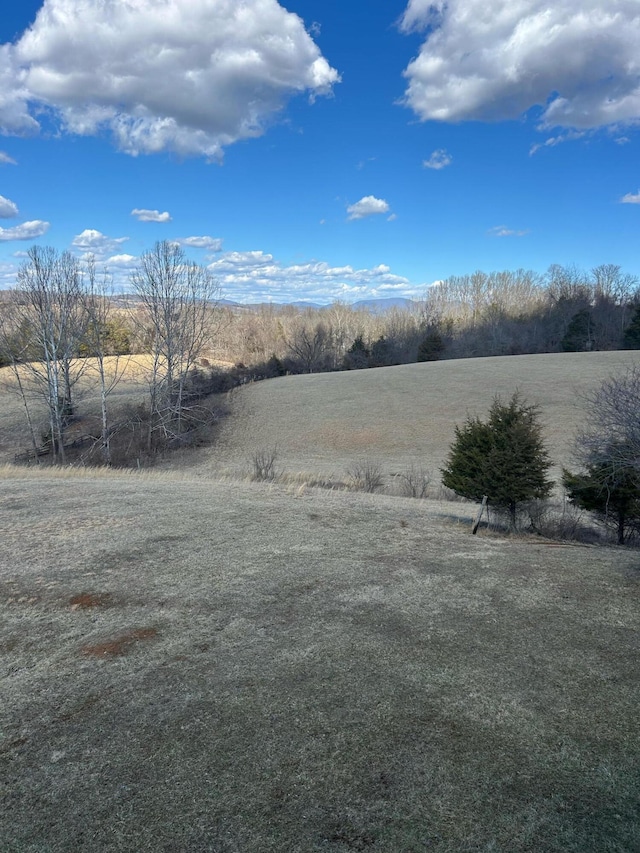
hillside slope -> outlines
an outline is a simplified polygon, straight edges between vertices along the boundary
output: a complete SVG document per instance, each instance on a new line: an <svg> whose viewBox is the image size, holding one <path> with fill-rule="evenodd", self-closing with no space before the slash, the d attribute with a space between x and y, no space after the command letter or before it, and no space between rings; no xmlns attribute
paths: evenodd
<svg viewBox="0 0 640 853"><path fill-rule="evenodd" d="M584 418L584 395L609 375L632 363L640 364L640 352L594 352L456 360L338 373L285 377L240 388L231 395L231 415L224 424L218 446L211 452L211 464L241 469L256 449L277 446L280 466L289 470L340 474L356 460L366 458L378 461L388 476L415 462L427 466L437 475L453 438L454 425L462 423L468 414L484 416L495 394L508 398L517 388L529 402L540 405L548 444L557 474L562 464L569 464L574 431Z"/></svg>
<svg viewBox="0 0 640 853"><path fill-rule="evenodd" d="M233 853L380 853L501 851L505 853L596 853L640 850L638 808L638 554L620 549L564 546L542 540L477 536L440 512L469 513L469 506L339 492L288 493L283 487L188 478L179 474L26 471L0 468L0 666L0 851L43 853L154 853L161 851Z"/></svg>

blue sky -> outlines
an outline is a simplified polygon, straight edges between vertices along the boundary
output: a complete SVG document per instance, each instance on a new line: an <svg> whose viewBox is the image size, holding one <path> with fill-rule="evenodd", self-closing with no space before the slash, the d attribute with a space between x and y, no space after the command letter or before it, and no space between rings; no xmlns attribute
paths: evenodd
<svg viewBox="0 0 640 853"><path fill-rule="evenodd" d="M158 0L20 0L0 17L0 286L10 287L26 250L35 243L97 256L124 290L139 255L160 239L179 240L190 257L210 267L227 299L325 302L391 296L422 297L430 283L451 275L520 267L544 272L553 262L588 268L610 262L640 276L640 4L635 0L442 0Z"/></svg>

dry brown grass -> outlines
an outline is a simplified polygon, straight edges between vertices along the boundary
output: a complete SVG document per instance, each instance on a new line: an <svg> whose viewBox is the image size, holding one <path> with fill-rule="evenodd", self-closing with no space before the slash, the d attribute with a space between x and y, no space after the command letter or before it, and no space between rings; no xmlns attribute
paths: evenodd
<svg viewBox="0 0 640 853"><path fill-rule="evenodd" d="M30 447L30 441L26 426L23 403L17 391L15 377L10 367L0 368L0 463L13 461L14 455ZM108 357L105 361L107 382L112 381L117 374L122 379L110 393L110 402L119 408L128 404L137 404L143 400L146 388L146 378L152 357L142 354L132 356ZM92 359L83 359L82 364L84 371L77 385L76 390L80 410L95 418L99 412L99 380L96 361ZM23 368L22 373L27 384L28 400L35 429L41 432L47 429L47 414L45 404L41 396L28 386L29 373Z"/></svg>
<svg viewBox="0 0 640 853"><path fill-rule="evenodd" d="M311 478L344 482L349 467L365 458L382 465L387 483L416 463L426 467L437 481L453 437L454 425L462 423L468 414L485 414L495 393L508 398L517 387L529 401L540 405L556 477L563 465L570 465L574 433L584 417L584 396L605 378L630 363L640 363L640 352L595 352L470 359L328 374L282 377L237 388L227 396L231 414L222 424L220 436L213 448L172 455L164 464L171 469L189 468L191 472L219 476L223 471L233 477L249 475L251 458L260 447L278 447L278 469L282 476L295 476L292 472L306 471ZM0 461L12 461L15 453L28 446L21 402L3 387L3 380L11 381L7 368L0 370ZM118 406L140 402L145 392L144 377L149 365L146 355L121 359L125 377L111 399ZM83 406L95 415L98 409L96 381L89 368L83 382ZM44 424L44 408L35 406L36 418Z"/></svg>
<svg viewBox="0 0 640 853"><path fill-rule="evenodd" d="M372 459L382 463L388 478L418 462L430 470L437 480L452 440L454 425L462 423L469 414L485 415L495 394L508 398L518 388L528 401L539 404L556 475L570 462L573 437L584 416L583 397L606 377L630 363L640 363L639 352L598 352L474 359L410 365L342 373L278 378L238 389L232 393L231 415L223 426L220 442L209 454L209 468L225 466L240 472L251 452L260 447L278 445L280 470L308 470L343 478L346 469L357 460Z"/></svg>
<svg viewBox="0 0 640 853"><path fill-rule="evenodd" d="M640 849L639 790L638 555L618 549L549 546L544 540L470 536L467 507L380 496L190 478L186 475L60 474L0 469L0 665L0 850L10 853L82 853L88 851L258 853L346 853L356 850L378 853L479 853L624 853Z"/></svg>

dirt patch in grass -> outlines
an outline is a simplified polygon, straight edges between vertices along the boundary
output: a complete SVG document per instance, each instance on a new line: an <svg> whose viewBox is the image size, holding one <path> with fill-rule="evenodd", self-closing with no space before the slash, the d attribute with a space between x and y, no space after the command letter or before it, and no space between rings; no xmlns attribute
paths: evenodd
<svg viewBox="0 0 640 853"><path fill-rule="evenodd" d="M114 605L114 601L113 596L109 593L101 593L83 592L73 595L69 600L69 604L72 609L88 609L108 607Z"/></svg>
<svg viewBox="0 0 640 853"><path fill-rule="evenodd" d="M123 656L129 653L134 646L141 641L153 639L158 636L158 630L154 627L145 627L132 630L113 639L94 644L82 646L81 653L86 656L102 658L107 657L116 657Z"/></svg>

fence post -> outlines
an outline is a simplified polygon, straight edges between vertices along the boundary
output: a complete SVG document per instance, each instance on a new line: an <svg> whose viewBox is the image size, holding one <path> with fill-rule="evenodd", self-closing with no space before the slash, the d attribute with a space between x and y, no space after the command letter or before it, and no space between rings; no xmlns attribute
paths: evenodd
<svg viewBox="0 0 640 853"><path fill-rule="evenodd" d="M482 499L482 503L473 525L472 530L472 534L474 535L476 534L483 514L487 505L488 498L485 494Z"/></svg>

